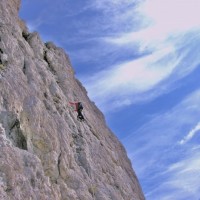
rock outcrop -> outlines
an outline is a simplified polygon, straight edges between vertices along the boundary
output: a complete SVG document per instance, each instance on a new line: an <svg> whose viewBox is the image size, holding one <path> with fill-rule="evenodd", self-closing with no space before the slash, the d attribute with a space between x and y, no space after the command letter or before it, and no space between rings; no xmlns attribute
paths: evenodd
<svg viewBox="0 0 200 200"><path fill-rule="evenodd" d="M23 21L18 18L18 13L20 0L1 0L0 3L0 153L0 200L7 200L124 200L145 200L135 174L132 169L131 164L122 145L113 134L106 125L104 117L95 105L88 97L85 89L80 82L76 79L68 57L65 53L63 49L57 47L51 42L44 44L37 33L29 33ZM84 107L83 111L86 121L82 122L77 121L76 114L70 107L68 101L82 100Z"/></svg>

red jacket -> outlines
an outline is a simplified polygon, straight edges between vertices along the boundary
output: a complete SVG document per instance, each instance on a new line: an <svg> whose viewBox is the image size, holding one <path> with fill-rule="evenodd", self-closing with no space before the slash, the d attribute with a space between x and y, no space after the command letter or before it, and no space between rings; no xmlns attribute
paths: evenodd
<svg viewBox="0 0 200 200"><path fill-rule="evenodd" d="M75 106L75 110L73 111L78 111L78 103L80 102L69 102L70 105L74 105Z"/></svg>

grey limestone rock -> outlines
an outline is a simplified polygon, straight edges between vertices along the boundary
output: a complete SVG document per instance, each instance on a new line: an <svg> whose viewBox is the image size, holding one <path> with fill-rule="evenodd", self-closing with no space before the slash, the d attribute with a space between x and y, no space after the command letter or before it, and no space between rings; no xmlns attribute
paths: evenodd
<svg viewBox="0 0 200 200"><path fill-rule="evenodd" d="M76 79L68 57L63 49L57 47L51 42L44 44L40 38L39 33L29 33L23 21L18 18L18 13L20 2L19 0L0 0L0 7L0 109L0 200L7 200L109 200L144 200L144 196L130 162L122 145L106 125L105 120L103 115L95 105L88 97L85 89L80 82ZM69 101L74 101L81 100L85 106L83 111L86 121L82 122L77 121L76 114L69 105Z"/></svg>

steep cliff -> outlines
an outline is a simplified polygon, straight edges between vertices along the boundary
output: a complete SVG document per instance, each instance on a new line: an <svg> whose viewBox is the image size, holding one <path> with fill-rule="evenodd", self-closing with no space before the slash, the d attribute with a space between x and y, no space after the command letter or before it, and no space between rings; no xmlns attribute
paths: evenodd
<svg viewBox="0 0 200 200"><path fill-rule="evenodd" d="M43 44L38 33L29 33L25 25L18 17L18 13L20 0L1 0L0 3L0 152L0 200L7 200L116 200L143 200L144 197L136 177L123 147L106 125L104 117L95 105L88 97L85 89L81 84L74 76L74 72L71 66L70 61L63 49L57 47L52 43ZM77 121L76 114L69 106L68 101L82 100L84 107L84 115L87 121L83 122Z"/></svg>

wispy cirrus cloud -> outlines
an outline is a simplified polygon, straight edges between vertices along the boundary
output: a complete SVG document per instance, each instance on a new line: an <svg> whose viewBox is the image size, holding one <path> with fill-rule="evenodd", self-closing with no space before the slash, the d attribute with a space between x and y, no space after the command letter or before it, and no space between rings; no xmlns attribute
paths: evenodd
<svg viewBox="0 0 200 200"><path fill-rule="evenodd" d="M93 98L97 100L101 98L109 100L116 96L120 99L133 93L141 93L153 88L157 84L162 80L170 75L178 64L179 62L175 50L170 46L167 47L162 49L162 50L141 58L114 66L97 74L89 80L87 79L86 85ZM160 66L162 62L166 66Z"/></svg>
<svg viewBox="0 0 200 200"><path fill-rule="evenodd" d="M167 177L158 187L148 193L147 193L146 197L150 200L158 199L163 200L170 200L174 199L178 200L197 199L199 199L200 181L200 171L199 167L200 163L200 154L199 152L193 153L195 152L190 152L190 154L183 160L177 162L170 165L167 170L163 172Z"/></svg>
<svg viewBox="0 0 200 200"><path fill-rule="evenodd" d="M145 55L140 58L134 59L130 61L124 62L118 65L110 66L106 69L91 76L86 78L84 83L88 89L90 97L94 99L103 110L107 110L109 106L111 110L115 107L119 107L132 104L141 101L151 100L160 95L169 91L178 85L174 83L188 75L194 71L197 67L200 62L198 55L198 49L200 50L198 43L198 40L200 43L200 37L198 36L196 37L190 37L190 44L185 43L182 47L168 44L163 48L153 52L151 54ZM112 105L109 103L112 102Z"/></svg>
<svg viewBox="0 0 200 200"><path fill-rule="evenodd" d="M193 129L189 131L189 132L183 139L178 142L183 145L184 144L191 140L200 130L200 121Z"/></svg>
<svg viewBox="0 0 200 200"><path fill-rule="evenodd" d="M139 93L143 93L156 87L159 83L173 75L173 80L182 78L192 72L197 66L200 61L197 55L198 43L200 39L198 32L200 25L198 6L200 5L200 0L193 0L189 2L183 2L178 0L172 1L161 2L157 0L149 1L128 1L122 2L121 0L112 2L105 4L106 0L101 2L95 2L96 8L105 11L104 17L107 17L106 24L111 27L101 39L101 42L115 46L119 49L128 46L138 53L139 58L133 56L132 60L130 56L128 61L123 61L119 64L109 65L102 71L97 73L91 78L85 77L81 78L85 84L90 95L98 104L101 108L106 107L106 103L112 101L114 106L119 106L128 105L134 102L132 99ZM121 21L119 18L119 13L123 10ZM159 90L155 96L162 94ZM170 85L170 78L167 84ZM137 22L135 26L133 22ZM120 58L120 50L118 54ZM149 98L152 99L152 94ZM193 55L191 57L191 51ZM117 29L113 27L118 27Z"/></svg>
<svg viewBox="0 0 200 200"><path fill-rule="evenodd" d="M148 47L155 48L159 48L166 44L169 37L176 35L176 36L181 35L186 33L184 32L198 30L200 29L199 13L198 9L200 5L200 1L198 0L185 1L173 0L162 2L158 0L154 0L150 1L146 0L139 3L135 9L135 13L139 14L140 19L140 23L143 24L143 28L138 30L125 31L118 35L118 37L113 37L115 36L105 38L107 42L109 42L118 45L126 45L132 43L139 42L141 46L141 51ZM134 18L134 15L131 16Z"/></svg>
<svg viewBox="0 0 200 200"><path fill-rule="evenodd" d="M192 130L192 128L198 124L200 116L199 104L200 96L200 89L190 94L175 107L158 115L152 116L152 120L145 124L140 128L132 133L122 141L126 147L129 157L131 160L141 183L146 194L146 198L150 200L158 199L163 200L168 200L173 199L180 200L184 200L190 197L194 200L197 196L199 189L199 177L194 175L199 173L200 154L198 142L192 141L183 145L179 145L180 138L183 138L187 134L188 130Z"/></svg>

